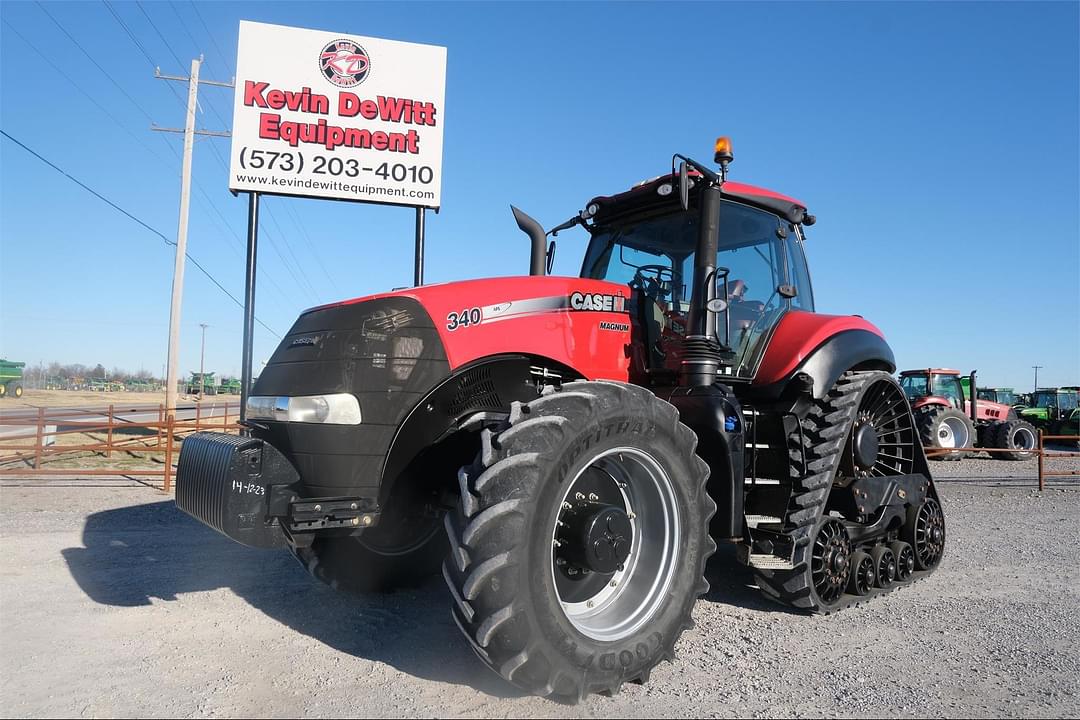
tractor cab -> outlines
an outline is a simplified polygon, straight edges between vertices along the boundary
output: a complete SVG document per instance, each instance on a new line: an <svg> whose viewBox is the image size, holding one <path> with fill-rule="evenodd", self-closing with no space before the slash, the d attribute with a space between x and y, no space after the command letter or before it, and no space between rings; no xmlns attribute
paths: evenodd
<svg viewBox="0 0 1080 720"><path fill-rule="evenodd" d="M961 382L961 373L957 370L940 368L903 371L900 377L900 385L915 409L926 404L943 404L964 411L967 397Z"/></svg>
<svg viewBox="0 0 1080 720"><path fill-rule="evenodd" d="M1044 426L1061 418L1068 417L1071 412L1078 407L1078 391L1071 388L1041 388L1033 392L1030 405L1020 412L1023 417L1038 426Z"/></svg>
<svg viewBox="0 0 1080 720"><path fill-rule="evenodd" d="M772 330L790 310L814 311L814 300L804 252L802 224L813 222L800 202L760 188L732 182L723 183L719 198L717 225L704 231L715 237L715 256L699 259L697 255L703 232L701 206L706 185L700 173L673 173L642 182L625 193L591 199L581 216L591 236L580 276L625 284L631 289L630 318L640 330L633 343L632 374L662 382L678 373L684 362L688 335L702 334L716 338L720 357L719 373L737 381L753 379ZM711 295L702 299L707 307L705 322L695 333L692 323L696 269L706 265L711 271L705 279ZM680 183L686 184L685 204L681 202Z"/></svg>

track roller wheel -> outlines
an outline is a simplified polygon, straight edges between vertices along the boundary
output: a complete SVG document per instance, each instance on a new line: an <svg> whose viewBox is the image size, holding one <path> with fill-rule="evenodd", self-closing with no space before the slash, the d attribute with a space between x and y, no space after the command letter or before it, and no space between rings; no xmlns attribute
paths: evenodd
<svg viewBox="0 0 1080 720"><path fill-rule="evenodd" d="M851 556L851 571L847 588L848 593L858 596L864 596L868 594L875 583L876 577L874 560L866 553L858 550Z"/></svg>
<svg viewBox="0 0 1080 720"><path fill-rule="evenodd" d="M811 566L814 588L819 598L826 604L834 604L839 600L847 584L850 569L851 547L849 535L843 523L835 518L826 518L819 527L814 543Z"/></svg>
<svg viewBox="0 0 1080 720"><path fill-rule="evenodd" d="M624 682L645 682L653 666L674 656L674 643L692 623L690 615L697 596L708 590L703 567L716 547L707 533L715 505L705 490L709 467L695 453L698 437L679 421L677 410L644 388L621 383L578 381L564 384L527 403L513 403L506 428L481 431L482 450L476 462L460 471L461 503L446 521L452 551L442 569L453 598L453 617L479 657L498 674L526 692L574 704L590 693L616 693Z"/></svg>
<svg viewBox="0 0 1080 720"><path fill-rule="evenodd" d="M896 560L896 580L899 582L906 582L911 576L915 569L914 551L908 543L901 541L891 543L890 548Z"/></svg>
<svg viewBox="0 0 1080 720"><path fill-rule="evenodd" d="M941 507L935 498L928 497L919 507L909 507L907 523L904 528L905 540L913 547L915 565L918 570L930 570L937 566L943 554L945 541L945 525Z"/></svg>
<svg viewBox="0 0 1080 720"><path fill-rule="evenodd" d="M870 554L875 566L876 576L876 585L880 588L885 588L891 585L896 576L896 572L897 566L895 557L892 551L883 545L878 545L872 549Z"/></svg>

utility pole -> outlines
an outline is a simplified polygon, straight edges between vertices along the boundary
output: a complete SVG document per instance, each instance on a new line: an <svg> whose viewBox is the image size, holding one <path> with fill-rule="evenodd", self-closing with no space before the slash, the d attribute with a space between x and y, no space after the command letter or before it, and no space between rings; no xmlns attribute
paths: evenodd
<svg viewBox="0 0 1080 720"><path fill-rule="evenodd" d="M200 358L200 402L205 396L205 391L206 387L204 369L205 343L205 331L209 324L200 323L202 334Z"/></svg>
<svg viewBox="0 0 1080 720"><path fill-rule="evenodd" d="M1045 366L1033 365L1034 373L1034 385L1033 392L1038 392L1038 370Z"/></svg>
<svg viewBox="0 0 1080 720"><path fill-rule="evenodd" d="M195 135L205 135L230 138L230 133L195 129L195 115L199 83L231 88L235 86L233 82L226 83L199 79L199 71L202 61L202 56L192 61L189 77L162 75L159 68L155 68L155 78L188 83L188 102L184 129L151 127L157 131L180 133L184 134L180 203L170 314L170 326L166 386L166 418L174 418L176 409L180 324L188 226L192 157Z"/></svg>

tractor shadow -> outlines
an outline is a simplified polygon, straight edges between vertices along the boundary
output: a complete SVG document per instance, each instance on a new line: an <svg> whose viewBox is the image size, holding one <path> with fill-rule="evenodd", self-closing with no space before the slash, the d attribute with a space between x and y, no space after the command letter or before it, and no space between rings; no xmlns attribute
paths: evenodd
<svg viewBox="0 0 1080 720"><path fill-rule="evenodd" d="M90 599L104 605L124 607L151 606L151 598L173 602L181 595L227 588L272 619L346 654L384 663L410 675L434 681L460 684L503 699L523 695L481 664L450 617L449 598L441 578L435 577L419 588L385 594L358 596L334 591L310 577L288 552L251 549L235 543L177 510L173 502L167 501L98 512L87 517L80 546L61 551L72 576Z"/></svg>
<svg viewBox="0 0 1080 720"><path fill-rule="evenodd" d="M757 587L752 569L737 560L735 546L730 544L719 544L715 554L708 560L705 576L710 585L710 591L701 599L707 602L729 605L760 612L803 615L801 611L768 600Z"/></svg>

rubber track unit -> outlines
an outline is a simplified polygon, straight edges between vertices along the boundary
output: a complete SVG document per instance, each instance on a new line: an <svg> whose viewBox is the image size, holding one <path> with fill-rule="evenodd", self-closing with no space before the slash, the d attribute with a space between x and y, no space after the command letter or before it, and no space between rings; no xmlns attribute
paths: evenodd
<svg viewBox="0 0 1080 720"><path fill-rule="evenodd" d="M693 624L690 614L696 599L710 588L704 577L706 563L717 547L706 531L717 506L707 494L708 465L695 454L697 436L680 421L675 408L639 386L603 381L575 381L557 391L550 387L536 400L512 405L508 423L496 432L482 430L482 449L477 461L459 472L461 499L458 511L444 516L451 549L442 571L453 598L452 616L478 656L506 680L528 692L573 705L591 693L617 694L623 682L646 683L652 668L662 660L673 661L675 641ZM685 460L689 495L701 515L683 520L700 534L700 550L693 560L695 576L674 580L667 601L641 632L651 638L661 638L653 648L635 639L636 652L619 651L619 643L598 643L574 632L554 642L549 633L538 632L538 603L558 603L557 597L532 597L519 585L517 566L531 562L527 536L528 517L538 518L551 511L536 502L544 483L544 460L553 456L565 438L580 437L585 429L611 415L612 406L630 417L651 417L666 428ZM606 654L616 658L615 667L604 666ZM575 649L563 653L568 643Z"/></svg>
<svg viewBox="0 0 1080 720"><path fill-rule="evenodd" d="M768 570L755 568L755 578L762 593L771 600L802 610L817 614L829 614L861 603L880 595L908 585L929 574L932 570L915 571L907 581L895 581L885 588L874 587L866 596L856 596L845 593L837 603L826 606L819 601L813 589L809 565L816 528L822 517L846 442L853 426L861 397L866 386L888 374L877 371L849 371L840 377L824 398L815 401L803 422L802 447L799 434L795 432L789 440L789 462L793 473L801 476L794 480L782 530L794 540L794 568L790 570ZM806 468L801 467L805 451Z"/></svg>

